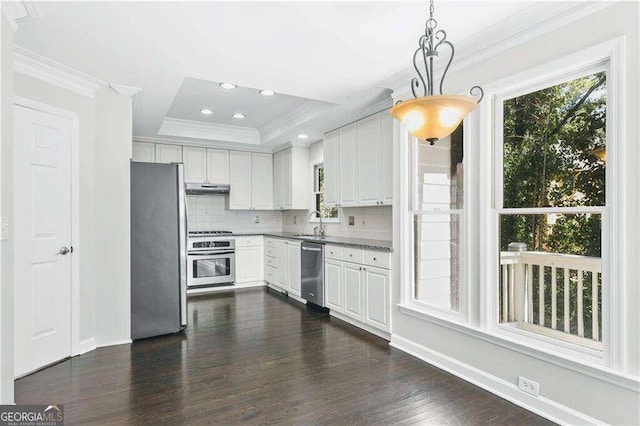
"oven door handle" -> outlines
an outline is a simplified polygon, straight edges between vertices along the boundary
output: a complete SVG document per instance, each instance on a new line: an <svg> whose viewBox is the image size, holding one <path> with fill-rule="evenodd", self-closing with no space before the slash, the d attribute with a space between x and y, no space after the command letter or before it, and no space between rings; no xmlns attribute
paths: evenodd
<svg viewBox="0 0 640 426"><path fill-rule="evenodd" d="M219 251L221 252L216 251L212 251L210 252L196 252L188 253L188 256L200 256L198 257L205 256L217 256L222 255L233 254L236 252L232 251Z"/></svg>

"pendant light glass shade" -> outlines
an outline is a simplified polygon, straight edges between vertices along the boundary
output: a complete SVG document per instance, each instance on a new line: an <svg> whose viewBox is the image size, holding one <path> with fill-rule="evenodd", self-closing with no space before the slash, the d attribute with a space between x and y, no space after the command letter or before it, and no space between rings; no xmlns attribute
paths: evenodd
<svg viewBox="0 0 640 426"><path fill-rule="evenodd" d="M392 107L390 111L393 117L401 121L414 137L432 142L450 135L459 126L464 117L478 105L477 99L466 96L456 95L431 95L401 102Z"/></svg>

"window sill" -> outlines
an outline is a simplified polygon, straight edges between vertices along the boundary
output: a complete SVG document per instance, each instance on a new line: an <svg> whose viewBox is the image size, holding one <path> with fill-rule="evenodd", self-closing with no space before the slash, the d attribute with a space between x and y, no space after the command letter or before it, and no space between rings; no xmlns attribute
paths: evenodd
<svg viewBox="0 0 640 426"><path fill-rule="evenodd" d="M583 357L578 358L566 354L562 352L558 353L534 344L524 339L520 339L519 333L506 332L502 331L487 331L424 311L405 304L396 305L402 313L467 335L538 359L615 385L623 388L637 392L640 386L640 379L636 377L615 371L602 365L602 361L587 360Z"/></svg>

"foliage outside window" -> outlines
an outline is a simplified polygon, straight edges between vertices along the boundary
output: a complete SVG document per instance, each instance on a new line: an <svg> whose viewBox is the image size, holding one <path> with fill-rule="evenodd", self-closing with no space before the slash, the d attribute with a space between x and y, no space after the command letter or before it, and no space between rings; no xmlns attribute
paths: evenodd
<svg viewBox="0 0 640 426"><path fill-rule="evenodd" d="M500 249L500 269L498 322L598 350L602 350L602 286L602 240L603 214L605 206L606 128L607 81L605 72L601 71L502 101L502 144L501 187L496 188Z"/></svg>
<svg viewBox="0 0 640 426"><path fill-rule="evenodd" d="M315 210L319 211L321 215L315 214L315 218L319 219L319 218L337 221L339 220L339 211L337 207L326 207L324 201L324 167L322 163L314 166L314 189Z"/></svg>

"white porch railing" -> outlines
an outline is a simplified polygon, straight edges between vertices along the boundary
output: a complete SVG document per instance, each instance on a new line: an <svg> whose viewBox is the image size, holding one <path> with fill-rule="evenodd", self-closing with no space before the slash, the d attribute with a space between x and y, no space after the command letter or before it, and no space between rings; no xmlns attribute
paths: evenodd
<svg viewBox="0 0 640 426"><path fill-rule="evenodd" d="M514 252L501 252L500 260L501 268L500 293L500 322L513 324L518 327L596 349L601 349L601 313L599 307L599 301L601 297L601 258L542 252L522 251ZM561 293L557 292L561 285ZM585 325L585 315L588 321Z"/></svg>

